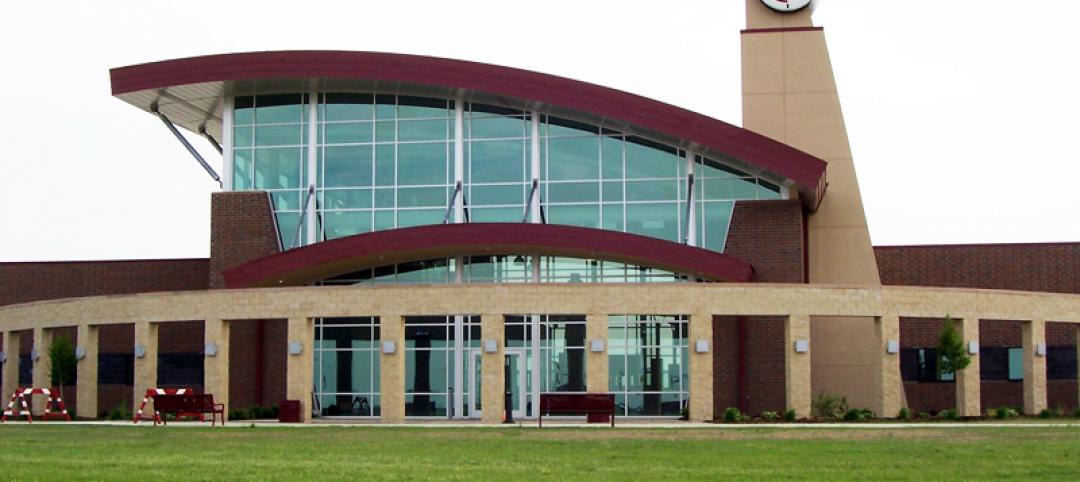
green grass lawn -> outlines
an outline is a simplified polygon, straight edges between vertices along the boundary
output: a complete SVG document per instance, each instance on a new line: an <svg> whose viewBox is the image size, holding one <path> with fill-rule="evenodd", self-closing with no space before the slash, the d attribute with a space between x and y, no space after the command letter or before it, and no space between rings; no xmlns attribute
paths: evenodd
<svg viewBox="0 0 1080 482"><path fill-rule="evenodd" d="M0 426L0 459L6 479L213 480L383 479L614 480L666 480L735 478L888 479L1007 479L1080 480L1080 428L870 429L546 429L325 427L311 428L233 428L222 429L175 427L59 426L45 424Z"/></svg>

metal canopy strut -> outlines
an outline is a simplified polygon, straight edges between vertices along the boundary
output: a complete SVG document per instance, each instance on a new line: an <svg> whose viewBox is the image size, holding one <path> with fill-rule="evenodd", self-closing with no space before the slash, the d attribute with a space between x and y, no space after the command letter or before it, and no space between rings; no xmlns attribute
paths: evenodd
<svg viewBox="0 0 1080 482"><path fill-rule="evenodd" d="M695 180L693 172L689 172L687 178L687 186L686 221L685 227L687 226L686 232L684 237L683 244L690 244L691 239L691 235L689 227L693 225L693 203L695 199L693 195L694 191L694 186Z"/></svg>
<svg viewBox="0 0 1080 482"><path fill-rule="evenodd" d="M528 223L530 218L532 207L533 198L538 199L538 209L542 225L543 224L547 224L545 213L543 209L543 201L541 196L540 198L538 193L539 189L539 180L534 178L530 190L528 198L525 205L525 209L522 220L523 223Z"/></svg>
<svg viewBox="0 0 1080 482"><path fill-rule="evenodd" d="M300 238L304 225L305 227L306 218L311 200L315 192L315 186L310 184L307 194L304 200L300 218L297 224L297 229L291 247L295 248L300 246Z"/></svg>
<svg viewBox="0 0 1080 482"><path fill-rule="evenodd" d="M155 102L151 107L151 112L158 116L170 131L182 144L195 159L214 180L223 188L223 184L219 176L216 172L194 148L182 134L178 130L168 117L159 111ZM220 152L220 146L215 146Z"/></svg>
<svg viewBox="0 0 1080 482"><path fill-rule="evenodd" d="M205 124L199 125L199 133L207 139L219 154L223 154L223 149L217 141L210 133L206 131Z"/></svg>

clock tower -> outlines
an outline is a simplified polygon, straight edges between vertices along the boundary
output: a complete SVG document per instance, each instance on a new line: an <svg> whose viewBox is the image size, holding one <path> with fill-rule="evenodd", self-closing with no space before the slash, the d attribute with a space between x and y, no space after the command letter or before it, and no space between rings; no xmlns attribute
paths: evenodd
<svg viewBox="0 0 1080 482"><path fill-rule="evenodd" d="M815 2L794 0L746 0L747 27L742 33L743 127L780 141L827 161L826 190L818 207L807 210L806 235L807 283L870 286L881 285L875 255L871 242L851 152L823 29L814 25L811 18ZM885 340L899 339L899 322L897 317L838 317L816 316L811 319L790 319L785 329L788 339L809 339L809 354L793 354L789 345L785 348L785 381L787 385L788 407L807 414L814 394L823 392L845 396L851 406L868 407L880 415L894 415L905 402L901 384L883 382L900 379L898 357L882 356L879 348Z"/></svg>

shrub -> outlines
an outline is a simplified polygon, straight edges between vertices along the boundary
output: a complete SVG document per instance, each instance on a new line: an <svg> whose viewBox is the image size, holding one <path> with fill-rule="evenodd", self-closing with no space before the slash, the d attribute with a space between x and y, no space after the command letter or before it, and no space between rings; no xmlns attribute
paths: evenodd
<svg viewBox="0 0 1080 482"><path fill-rule="evenodd" d="M932 418L932 415L928 412L923 411L925 412L919 412L917 416L920 419L928 419Z"/></svg>
<svg viewBox="0 0 1080 482"><path fill-rule="evenodd" d="M251 417L255 419L274 419L278 418L278 407L274 406L252 406L250 410Z"/></svg>
<svg viewBox="0 0 1080 482"><path fill-rule="evenodd" d="M874 413L867 409L853 408L846 411L843 415L843 420L848 421L862 421L868 418L874 418Z"/></svg>
<svg viewBox="0 0 1080 482"><path fill-rule="evenodd" d="M740 412L737 408L731 407L725 408L724 417L724 421L730 423L738 422L742 420L742 416Z"/></svg>
<svg viewBox="0 0 1080 482"><path fill-rule="evenodd" d="M1018 416L1018 412L1014 409L1007 407L996 407L993 412L994 418L1001 420L1011 418Z"/></svg>
<svg viewBox="0 0 1080 482"><path fill-rule="evenodd" d="M1078 418L1080 418L1080 408L1077 408L1073 415Z"/></svg>
<svg viewBox="0 0 1080 482"><path fill-rule="evenodd" d="M230 409L228 412L228 420L247 420L253 418L251 410L245 409Z"/></svg>
<svg viewBox="0 0 1080 482"><path fill-rule="evenodd" d="M897 418L900 420L908 420L911 418L911 414L908 408L906 407L901 407L898 413Z"/></svg>
<svg viewBox="0 0 1080 482"><path fill-rule="evenodd" d="M784 419L789 422L793 422L797 420L797 415L795 409L788 409L784 414ZM1080 409L1078 409L1078 416L1080 416Z"/></svg>
<svg viewBox="0 0 1080 482"><path fill-rule="evenodd" d="M132 420L133 416L132 412L128 411L122 405L116 407L106 415L107 420L115 421L120 420Z"/></svg>
<svg viewBox="0 0 1080 482"><path fill-rule="evenodd" d="M842 418L849 408L845 397L838 395L821 392L815 398L813 405L814 416L822 418L838 419Z"/></svg>
<svg viewBox="0 0 1080 482"><path fill-rule="evenodd" d="M776 412L770 411L763 411L760 416L765 420L770 421L774 421L780 419L780 414Z"/></svg>
<svg viewBox="0 0 1080 482"><path fill-rule="evenodd" d="M947 409L949 410L944 410L939 413L940 417L947 420L959 420L959 415L957 409Z"/></svg>
<svg viewBox="0 0 1080 482"><path fill-rule="evenodd" d="M688 405L684 405L681 410L680 413L680 420L688 421L689 419L689 412Z"/></svg>
<svg viewBox="0 0 1080 482"><path fill-rule="evenodd" d="M1054 417L1054 413L1050 410L1048 409L1044 409L1038 414L1039 418L1047 419L1050 418Z"/></svg>

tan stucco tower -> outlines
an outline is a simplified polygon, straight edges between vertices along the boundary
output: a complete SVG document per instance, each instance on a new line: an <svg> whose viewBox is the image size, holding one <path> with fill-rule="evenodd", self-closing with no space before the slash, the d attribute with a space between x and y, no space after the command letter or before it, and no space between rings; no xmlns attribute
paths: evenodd
<svg viewBox="0 0 1080 482"><path fill-rule="evenodd" d="M812 24L812 6L796 12L777 12L765 6L761 0L746 0L747 28L742 34L743 126L827 161L827 190L819 205L810 207L807 219L808 282L818 284L881 285L823 29ZM811 358L814 370L794 370L794 373L813 373L812 391L844 394L854 406L866 407L889 417L899 408L894 401L902 399L902 393L879 393L866 381L881 376L883 368L899 377L899 357L886 355L878 337L874 318L815 316L810 325ZM898 326L884 327L886 333L899 333ZM884 317L883 322L898 323L896 317ZM893 383L893 391L898 391L899 383ZM789 355L789 362L800 359ZM803 399L811 395L795 394Z"/></svg>

